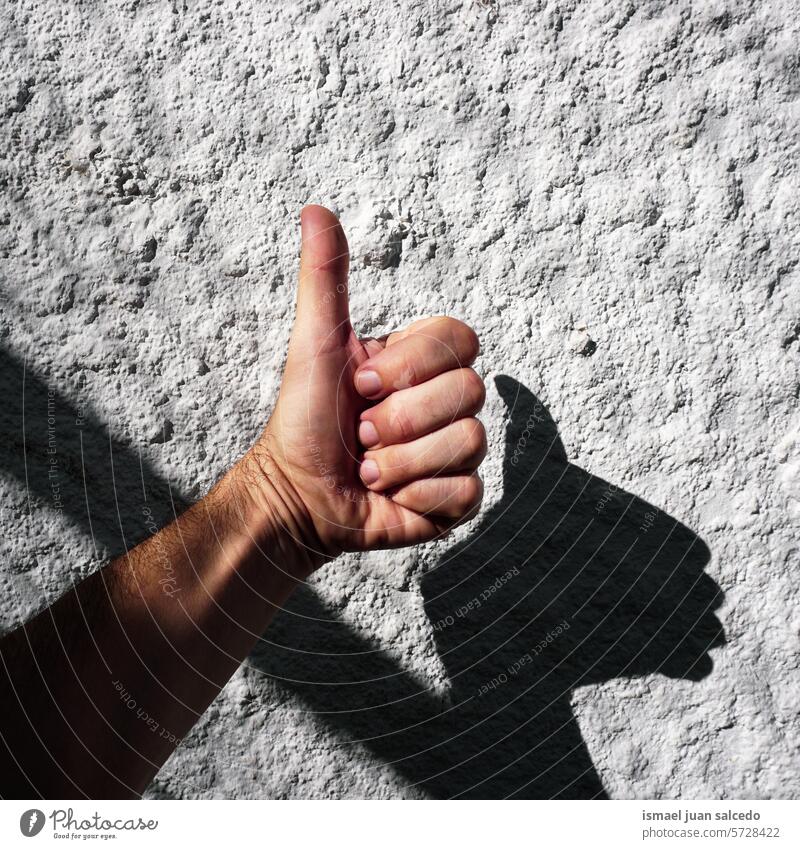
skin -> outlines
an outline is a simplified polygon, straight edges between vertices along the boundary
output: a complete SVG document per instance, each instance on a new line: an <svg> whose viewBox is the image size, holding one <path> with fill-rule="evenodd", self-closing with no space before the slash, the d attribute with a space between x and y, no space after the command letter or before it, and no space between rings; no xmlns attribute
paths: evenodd
<svg viewBox="0 0 800 849"><path fill-rule="evenodd" d="M350 323L347 290L349 250L337 217L322 207L309 205L301 214L302 242L296 316L279 396L273 414L257 442L205 497L168 526L75 587L38 616L0 641L0 793L3 797L110 798L138 796L240 664L297 584L342 552L413 545L439 537L478 512L483 487L476 471L486 452L486 434L475 416L484 401L484 384L470 366L480 350L476 334L464 323L448 317L427 318L380 339L359 339ZM167 561L181 593L167 593L159 580Z"/></svg>

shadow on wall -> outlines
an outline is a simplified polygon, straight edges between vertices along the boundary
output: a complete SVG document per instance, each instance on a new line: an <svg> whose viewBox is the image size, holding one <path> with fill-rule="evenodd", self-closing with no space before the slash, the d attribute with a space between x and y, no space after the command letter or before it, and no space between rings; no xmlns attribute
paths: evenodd
<svg viewBox="0 0 800 849"><path fill-rule="evenodd" d="M47 507L65 515L91 538L98 556L116 557L181 513L189 505L129 443L114 438L90 408L78 408L60 390L57 384L27 368L22 360L0 348L0 469L15 476L26 491L30 508ZM11 564L12 568L30 568L37 563Z"/></svg>
<svg viewBox="0 0 800 849"><path fill-rule="evenodd" d="M343 745L364 744L426 795L441 797L596 797L605 795L570 707L570 693L579 685L659 672L674 678L699 680L712 670L708 650L723 643L722 627L713 612L722 600L719 589L703 570L710 556L704 542L673 518L569 463L548 411L521 384L502 376L496 384L509 409L503 500L487 511L469 538L448 551L422 581L425 605L451 686L448 702L434 696L384 652L367 642L325 606L308 586L298 591L286 612L278 616L250 658L250 665L290 689L343 734ZM61 510L113 557L180 512L187 504L130 445L112 438L104 424L88 410L82 411L10 353L0 351L0 466L26 486L32 509L45 506Z"/></svg>
<svg viewBox="0 0 800 849"><path fill-rule="evenodd" d="M655 673L696 682L712 672L709 650L724 643L723 629L713 611L721 604L722 592L704 570L710 555L702 540L665 512L569 463L556 428L544 405L514 379L500 376L496 384L511 414L506 443L504 495L463 543L454 546L422 580L425 607L451 686L449 702L442 703L331 615L306 589L275 622L250 660L258 669L287 683L318 712L407 777L410 783L433 797L602 798L605 794L571 709L570 696L577 686Z"/></svg>

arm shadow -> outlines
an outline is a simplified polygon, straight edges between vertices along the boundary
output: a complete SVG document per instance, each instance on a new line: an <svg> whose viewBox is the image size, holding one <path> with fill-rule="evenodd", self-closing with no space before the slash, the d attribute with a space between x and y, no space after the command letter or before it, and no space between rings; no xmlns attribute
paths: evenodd
<svg viewBox="0 0 800 849"><path fill-rule="evenodd" d="M88 404L83 408L70 400L56 380L44 374L38 374L16 355L0 347L0 469L16 478L24 490L28 509L48 507L65 517L92 539L96 558L114 557L128 550L185 510L190 501L175 490L125 437L114 437ZM10 567L19 571L26 571L36 566L35 557Z"/></svg>

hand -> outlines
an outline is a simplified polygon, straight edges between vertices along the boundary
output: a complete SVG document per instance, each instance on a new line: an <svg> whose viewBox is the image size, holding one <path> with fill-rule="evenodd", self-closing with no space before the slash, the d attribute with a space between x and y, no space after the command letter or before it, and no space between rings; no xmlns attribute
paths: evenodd
<svg viewBox="0 0 800 849"><path fill-rule="evenodd" d="M274 412L260 439L242 462L258 501L276 514L277 523L310 553L311 568L343 551L404 546L434 539L476 514L482 497L482 484L476 470L486 453L485 429L476 418L486 393L481 379L470 366L480 350L475 332L459 320L445 317L427 318L380 339L360 339L351 327L348 304L349 247L339 221L328 209L309 205L301 214L302 242L296 316L279 396Z"/></svg>

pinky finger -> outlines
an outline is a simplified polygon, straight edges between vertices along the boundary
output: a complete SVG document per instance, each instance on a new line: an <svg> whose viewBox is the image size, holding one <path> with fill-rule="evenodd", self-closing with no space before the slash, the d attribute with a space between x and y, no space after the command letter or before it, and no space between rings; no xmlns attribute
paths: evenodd
<svg viewBox="0 0 800 849"><path fill-rule="evenodd" d="M438 517L457 522L465 521L473 517L479 510L483 495L483 483L477 472L470 475L454 476L445 476L416 480L396 489L392 495L392 500L401 506L418 513Z"/></svg>

